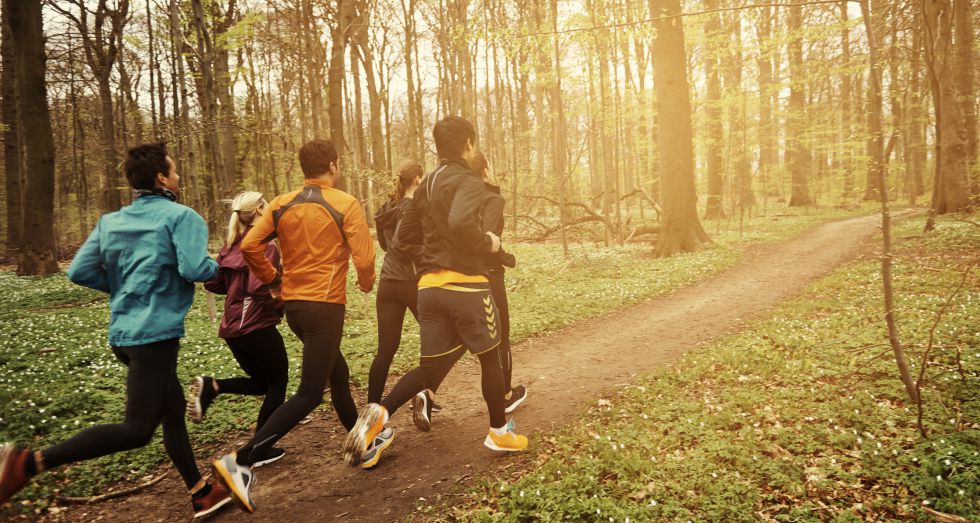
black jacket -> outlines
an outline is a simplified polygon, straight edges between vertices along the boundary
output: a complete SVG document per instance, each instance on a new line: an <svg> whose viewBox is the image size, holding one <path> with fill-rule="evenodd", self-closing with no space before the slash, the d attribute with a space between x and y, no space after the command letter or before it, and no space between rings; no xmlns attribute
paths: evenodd
<svg viewBox="0 0 980 523"><path fill-rule="evenodd" d="M414 281L418 279L418 266L422 253L422 245L407 245L398 241L397 234L405 209L411 205L411 198L403 198L396 202L389 200L379 209L375 215L378 242L382 249L386 252L381 270L380 279L404 281Z"/></svg>
<svg viewBox="0 0 980 523"><path fill-rule="evenodd" d="M492 232L502 239L504 228L504 211L505 201L500 192L500 187L485 182L485 195L483 211L483 230ZM487 253L484 257L484 262L488 270L492 272L503 271L503 266L515 268L516 260L513 254L507 253L502 249L496 253Z"/></svg>
<svg viewBox="0 0 980 523"><path fill-rule="evenodd" d="M484 182L474 174L463 159L442 160L436 169L424 177L420 186L416 191L411 205L407 205L397 235L398 241L407 245L425 245L420 267L420 274L446 269L469 275L487 275L487 270L482 257L492 249L492 242L483 229L482 211L485 195Z"/></svg>

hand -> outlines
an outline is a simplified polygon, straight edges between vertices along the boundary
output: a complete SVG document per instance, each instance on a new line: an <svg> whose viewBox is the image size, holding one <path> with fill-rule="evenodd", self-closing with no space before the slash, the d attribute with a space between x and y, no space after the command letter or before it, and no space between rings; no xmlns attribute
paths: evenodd
<svg viewBox="0 0 980 523"><path fill-rule="evenodd" d="M485 234L490 237L492 244L490 252L495 253L499 252L501 248L501 240L497 235L489 231Z"/></svg>
<svg viewBox="0 0 980 523"><path fill-rule="evenodd" d="M373 287L373 280L371 281L366 283L358 282L358 288L364 293L368 293L372 291Z"/></svg>
<svg viewBox="0 0 980 523"><path fill-rule="evenodd" d="M281 286L270 287L269 290L270 294L273 299L277 300L281 300L282 298Z"/></svg>

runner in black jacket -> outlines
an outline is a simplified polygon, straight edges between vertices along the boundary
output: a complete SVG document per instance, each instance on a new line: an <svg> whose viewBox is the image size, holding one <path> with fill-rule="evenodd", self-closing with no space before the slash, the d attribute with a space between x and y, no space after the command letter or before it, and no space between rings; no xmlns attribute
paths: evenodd
<svg viewBox="0 0 980 523"><path fill-rule="evenodd" d="M352 467L360 464L364 453L385 427L390 414L409 400L413 400L415 425L425 432L430 429L432 395L430 389L438 385L459 358L468 350L478 356L481 364L483 396L488 406L490 429L484 443L490 449L504 451L520 451L527 447L527 438L514 432L513 425L505 419L503 379L497 348L501 340L497 320L498 312L491 295L483 255L500 250L499 237L483 230L481 213L485 192L483 182L470 169L467 162L472 159L476 134L471 124L460 117L447 117L437 123L433 130L433 137L441 161L439 167L424 178L410 205L406 208L397 238L400 242L424 244L419 283L418 306L421 335L421 365L403 376L380 404L371 403L363 411L356 425L344 442L344 458Z"/></svg>
<svg viewBox="0 0 980 523"><path fill-rule="evenodd" d="M510 346L510 324L509 305L505 282L505 267L515 268L516 261L514 255L501 249L499 252L486 254L483 259L487 269L492 296L498 308L501 337L499 349L504 378L504 389L506 393L505 413L511 413L527 398L527 389L524 385L512 386L513 361ZM484 154L478 151L470 163L474 172L485 181L485 196L483 212L483 229L502 237L504 228L504 215L505 199L501 196L499 187L493 183L494 179L489 163Z"/></svg>

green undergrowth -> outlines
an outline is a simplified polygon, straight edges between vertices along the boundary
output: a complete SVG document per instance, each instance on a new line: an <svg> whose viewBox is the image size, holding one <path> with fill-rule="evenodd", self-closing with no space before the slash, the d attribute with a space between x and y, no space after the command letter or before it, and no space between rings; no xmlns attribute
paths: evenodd
<svg viewBox="0 0 980 523"><path fill-rule="evenodd" d="M123 411L125 370L106 345L107 307L106 295L72 285L63 275L46 278L20 278L5 270L0 273L0 439L39 448L65 439L80 430L97 424L118 422ZM737 222L706 223L715 243L700 252L663 259L652 259L650 244L629 244L622 247L572 243L568 260L562 256L560 244L508 244L518 259L518 268L507 272L514 342L688 285L736 263L748 245L782 240L827 220L867 213L868 209L836 210L829 209L747 219L740 232ZM147 475L165 459L158 432L155 442L143 449L110 456L51 472L37 479L18 498L21 512L45 510L54 494L82 496L101 492L112 483L137 480ZM216 337L217 325L209 320L204 295L200 292L186 320L187 334L183 340L178 372L183 383L199 373L228 378L241 373L223 341ZM210 409L204 425L189 425L190 435L201 459L218 450L226 450L231 437L241 439L253 424L260 402L253 398L224 396ZM350 283L343 347L356 386L366 386L367 372L376 349L374 294L363 295ZM418 328L409 314L392 373L403 372L417 361ZM281 326L290 356L290 390L298 384L300 344L287 327Z"/></svg>
<svg viewBox="0 0 980 523"><path fill-rule="evenodd" d="M744 332L691 352L678 361L597 398L576 424L532 437L532 450L514 470L498 471L451 506L420 507L413 519L483 521L847 521L934 520L926 508L980 522L980 271L975 264L980 256L980 227L944 218L936 231L923 236L921 218L898 224L894 274L897 322L914 377L919 373L931 327L953 290L965 281L936 325L923 388L925 438L916 426L916 410L899 379L882 318L880 261L870 258L843 267Z"/></svg>

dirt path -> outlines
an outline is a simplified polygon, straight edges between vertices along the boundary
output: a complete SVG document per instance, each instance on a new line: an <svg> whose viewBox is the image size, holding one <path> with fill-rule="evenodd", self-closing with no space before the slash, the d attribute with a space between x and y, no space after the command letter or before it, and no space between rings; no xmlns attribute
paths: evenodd
<svg viewBox="0 0 980 523"><path fill-rule="evenodd" d="M741 329L745 322L758 318L779 303L803 290L806 285L866 250L877 229L878 218L870 216L821 225L788 242L752 249L743 263L691 287L527 341L514 347L515 381L529 386L529 401L516 412L517 428L531 437L532 447L542 432L573 419L603 391L668 361L699 345ZM298 428L281 442L288 455L275 465L258 469L255 496L259 511L250 516L232 507L213 518L222 521L317 521L338 519L344 521L389 521L409 515L422 497L434 504L481 475L513 463L514 456L499 456L481 445L487 429L485 409L479 390L479 367L468 357L455 368L441 388L439 400L447 409L434 417L432 433L417 432L406 407L396 413L391 425L397 432L396 440L374 471L346 468L339 452L344 431L329 411L317 411L312 422ZM75 507L57 519L123 521L188 521L191 511L182 485L174 474L143 493L90 507Z"/></svg>

